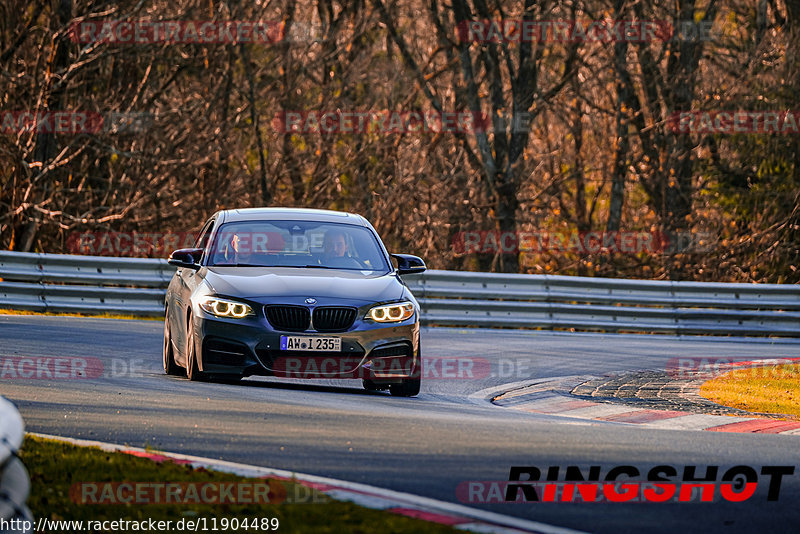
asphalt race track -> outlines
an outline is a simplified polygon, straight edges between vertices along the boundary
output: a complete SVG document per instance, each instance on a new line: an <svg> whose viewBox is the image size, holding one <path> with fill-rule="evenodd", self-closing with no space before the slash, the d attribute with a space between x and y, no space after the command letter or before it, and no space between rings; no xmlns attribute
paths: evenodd
<svg viewBox="0 0 800 534"><path fill-rule="evenodd" d="M644 471L656 465L735 466L800 465L800 436L656 430L635 425L583 421L501 408L469 396L492 386L550 377L640 369L663 369L672 357L714 357L749 358L800 357L800 343L734 339L443 329L425 329L422 336L423 350L431 369L417 398L398 398L362 390L359 381L295 383L289 380L249 379L238 385L195 383L161 373L162 322L29 316L0 316L0 357L81 358L90 361L90 378L19 378L5 373L0 381L0 393L17 404L30 431L154 448L344 479L458 503L455 488L464 481L508 481L510 466L603 466L633 465ZM767 501L765 483L747 502L681 503L522 503L470 504L477 508L591 532L721 532L784 531L800 521L800 472L783 480L778 501ZM436 366L440 357L468 359L473 377L440 378L452 374L452 368Z"/></svg>

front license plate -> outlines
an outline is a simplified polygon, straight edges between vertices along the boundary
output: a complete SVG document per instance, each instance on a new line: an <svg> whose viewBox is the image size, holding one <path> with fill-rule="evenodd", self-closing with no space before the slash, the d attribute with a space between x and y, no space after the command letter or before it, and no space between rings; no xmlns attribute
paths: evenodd
<svg viewBox="0 0 800 534"><path fill-rule="evenodd" d="M317 337L295 336L281 336L281 341L280 350L289 351L308 351L331 352L341 352L341 338L337 337Z"/></svg>

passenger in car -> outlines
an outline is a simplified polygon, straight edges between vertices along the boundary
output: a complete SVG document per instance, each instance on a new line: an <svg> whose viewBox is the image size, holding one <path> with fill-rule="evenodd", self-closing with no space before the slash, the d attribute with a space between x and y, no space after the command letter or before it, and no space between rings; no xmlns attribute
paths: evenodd
<svg viewBox="0 0 800 534"><path fill-rule="evenodd" d="M355 259L348 255L348 249L346 236L344 232L337 230L329 230L325 235L323 242L323 254L321 260L322 264L330 267L355 268L363 268L363 266Z"/></svg>

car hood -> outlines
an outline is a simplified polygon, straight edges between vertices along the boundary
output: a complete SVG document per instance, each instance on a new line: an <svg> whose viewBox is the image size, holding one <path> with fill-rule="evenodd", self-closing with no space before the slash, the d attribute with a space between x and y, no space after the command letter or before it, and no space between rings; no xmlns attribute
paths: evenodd
<svg viewBox="0 0 800 534"><path fill-rule="evenodd" d="M337 270L280 267L272 268L250 267L211 267L206 270L205 279L216 294L243 298L267 304L279 300L287 303L314 297L320 305L342 301L380 302L400 299L404 293L404 286L393 273L382 274L371 271Z"/></svg>

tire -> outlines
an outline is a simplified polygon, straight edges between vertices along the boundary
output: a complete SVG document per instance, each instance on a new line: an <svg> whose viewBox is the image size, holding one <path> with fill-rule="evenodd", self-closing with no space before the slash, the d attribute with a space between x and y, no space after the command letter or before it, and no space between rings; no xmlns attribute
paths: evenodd
<svg viewBox="0 0 800 534"><path fill-rule="evenodd" d="M418 377L414 378L406 379L400 384L389 385L391 395L399 397L410 397L415 396L420 392L421 382L421 378Z"/></svg>
<svg viewBox="0 0 800 534"><path fill-rule="evenodd" d="M201 381L205 379L205 375L199 369L197 358L196 344L194 338L194 326L191 314L189 317L187 331L187 378L191 381Z"/></svg>
<svg viewBox="0 0 800 534"><path fill-rule="evenodd" d="M392 396L403 397L411 397L419 394L421 386L422 363L421 344L418 347L418 352L419 358L418 367L413 374L412 378L404 379L401 384L394 384L389 386L389 389Z"/></svg>
<svg viewBox="0 0 800 534"><path fill-rule="evenodd" d="M168 313L165 318L164 333L164 339L162 351L162 363L165 374L173 376L180 376L184 374L184 370L175 363L174 358L174 353L172 345L168 319Z"/></svg>

